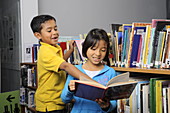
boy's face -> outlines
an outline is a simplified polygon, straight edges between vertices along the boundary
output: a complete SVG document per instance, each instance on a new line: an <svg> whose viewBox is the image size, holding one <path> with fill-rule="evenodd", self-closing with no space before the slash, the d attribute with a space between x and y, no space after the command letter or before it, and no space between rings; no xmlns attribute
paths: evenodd
<svg viewBox="0 0 170 113"><path fill-rule="evenodd" d="M50 20L46 21L46 22L41 24L42 26L42 28L41 33L36 32L35 34L34 34L37 38L42 40L42 42L49 44L53 46L57 46L56 45L58 41L59 34L56 23L54 20Z"/></svg>

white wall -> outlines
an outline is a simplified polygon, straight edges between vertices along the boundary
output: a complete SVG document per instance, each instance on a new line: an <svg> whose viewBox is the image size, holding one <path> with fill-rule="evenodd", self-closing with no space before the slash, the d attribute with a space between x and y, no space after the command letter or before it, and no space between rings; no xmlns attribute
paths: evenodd
<svg viewBox="0 0 170 113"><path fill-rule="evenodd" d="M39 14L45 14L43 13L51 14L57 18L59 27L60 35L77 35L81 33L87 33L91 28L98 27L103 28L109 32L110 32L110 28L109 24L114 23L130 23L135 21L150 22L152 18L166 18L166 0L39 0Z"/></svg>
<svg viewBox="0 0 170 113"><path fill-rule="evenodd" d="M21 24L20 22L21 26L21 47L22 55L21 60L22 58L21 62L25 62L25 58L24 60L25 56L24 58L25 49L24 49L26 44L33 44L38 43L38 42L37 38L35 38L32 31L31 30L30 23L33 17L38 15L38 0L20 0L21 21L20 20Z"/></svg>

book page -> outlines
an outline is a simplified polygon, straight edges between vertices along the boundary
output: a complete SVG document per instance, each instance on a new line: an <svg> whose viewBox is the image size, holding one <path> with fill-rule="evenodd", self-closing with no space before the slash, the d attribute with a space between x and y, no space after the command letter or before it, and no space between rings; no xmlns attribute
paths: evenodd
<svg viewBox="0 0 170 113"><path fill-rule="evenodd" d="M94 82L92 80L84 77L85 76L80 76L80 81L85 81Z"/></svg>
<svg viewBox="0 0 170 113"><path fill-rule="evenodd" d="M76 82L81 84L85 84L89 86L92 86L102 88L107 88L105 86L97 82L91 81L84 81L76 80Z"/></svg>
<svg viewBox="0 0 170 113"><path fill-rule="evenodd" d="M107 86L112 85L110 84L121 82L125 82L129 81L129 72L125 72L127 73L123 73L118 75L110 80L107 84Z"/></svg>

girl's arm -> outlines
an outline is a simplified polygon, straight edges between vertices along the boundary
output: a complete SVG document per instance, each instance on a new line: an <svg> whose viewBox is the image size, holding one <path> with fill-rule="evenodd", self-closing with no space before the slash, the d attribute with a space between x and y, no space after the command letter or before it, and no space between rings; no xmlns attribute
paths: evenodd
<svg viewBox="0 0 170 113"><path fill-rule="evenodd" d="M71 92L69 89L69 85L71 79L72 81L74 78L72 76L68 75L64 88L61 95L61 98L64 103L68 103L72 101L74 93L75 92Z"/></svg>

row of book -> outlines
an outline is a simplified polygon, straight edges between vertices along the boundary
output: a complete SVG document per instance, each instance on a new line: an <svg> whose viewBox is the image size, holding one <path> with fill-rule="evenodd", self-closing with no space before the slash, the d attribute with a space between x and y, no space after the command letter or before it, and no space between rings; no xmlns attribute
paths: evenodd
<svg viewBox="0 0 170 113"><path fill-rule="evenodd" d="M108 35L110 40L110 53L109 58L111 66L124 67L130 67L151 68L170 68L170 20L164 19L151 19L153 20L149 23L143 22L134 22L130 24L111 24L111 31ZM79 36L75 36L73 37L69 36L63 37L60 37L60 40L58 44L60 45L63 51L63 55L65 52L65 50L69 49L69 41L71 40L75 40L76 44L74 51L74 52L71 56L68 61L69 62L73 64L79 64L85 61L86 60L82 55L82 44L86 36L86 34L80 34ZM32 46L26 47L26 51L28 58L24 58L26 59L30 58L31 62L36 62L37 58L37 52L39 48L39 44L33 44Z"/></svg>
<svg viewBox="0 0 170 113"><path fill-rule="evenodd" d="M37 62L37 58L39 47L40 49L40 44L36 44L28 43L26 44L24 44L24 52L23 50L24 54L24 58L23 62L31 63L35 63ZM69 42L72 40L79 40L81 36L60 36L59 39L58 46L59 44L62 49L63 54L64 56L64 54L69 48ZM70 62L74 64L77 64L78 60L75 59L75 61L70 58L69 61ZM70 57L74 57L74 53L73 55ZM76 53L76 52L77 51L73 52ZM76 46L75 49L76 51ZM79 59L78 57L77 59Z"/></svg>
<svg viewBox="0 0 170 113"><path fill-rule="evenodd" d="M34 99L35 91L33 90L28 89L30 88L21 87L20 90L20 104L23 105L24 105L30 108L35 108L35 104Z"/></svg>
<svg viewBox="0 0 170 113"><path fill-rule="evenodd" d="M111 24L111 28L110 47L110 61L112 66L123 67L130 67L151 68L170 68L170 20L164 19L152 19L152 22L148 23L142 22L134 22L130 24Z"/></svg>
<svg viewBox="0 0 170 113"><path fill-rule="evenodd" d="M170 113L170 79L168 80L164 78L150 78L150 80L148 81L139 81L136 87L130 97L131 98L123 99L119 99L117 102L117 112L120 113Z"/></svg>
<svg viewBox="0 0 170 113"><path fill-rule="evenodd" d="M26 87L37 87L37 73L36 66L22 65L21 68L21 79L20 83L21 81L20 85Z"/></svg>

